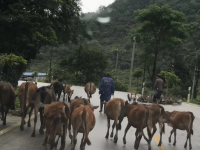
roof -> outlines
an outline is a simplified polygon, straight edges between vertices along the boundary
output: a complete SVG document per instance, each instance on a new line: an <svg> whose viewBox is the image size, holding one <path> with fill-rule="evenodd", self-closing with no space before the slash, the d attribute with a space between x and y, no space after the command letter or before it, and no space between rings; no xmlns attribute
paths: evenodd
<svg viewBox="0 0 200 150"><path fill-rule="evenodd" d="M23 76L32 77L34 72L25 72L21 75ZM38 77L48 76L47 75L49 74L43 73L38 73Z"/></svg>

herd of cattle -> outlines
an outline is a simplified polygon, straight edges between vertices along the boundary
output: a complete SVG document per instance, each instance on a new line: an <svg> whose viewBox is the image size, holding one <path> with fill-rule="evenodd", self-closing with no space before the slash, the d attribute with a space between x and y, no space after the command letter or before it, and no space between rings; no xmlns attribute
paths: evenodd
<svg viewBox="0 0 200 150"><path fill-rule="evenodd" d="M39 131L42 135L44 133L44 129L46 129L45 137L43 145L47 148L48 143L50 146L50 150L57 147L59 139L61 138L61 146L60 150L64 150L67 131L68 130L72 145L72 150L74 150L77 140L77 133L83 133L80 148L84 150L86 144L90 145L91 143L88 135L95 125L95 114L92 112L100 106L92 106L90 103L90 99L96 90L94 83L90 82L86 84L85 91L88 97L87 99L76 96L72 101L71 97L73 93L69 85L64 85L57 81L53 81L49 86L45 86L38 88L36 84L31 82L22 83L16 96L14 90L11 84L3 82L0 83L0 107L3 121L3 125L6 125L6 116L9 109L15 109L15 99L18 95L20 101L21 115L21 121L20 130L24 130L25 118L30 108L27 126L30 127L30 119L33 109L35 114L33 131L31 136L35 138L35 131L37 120L37 115L39 111L41 124ZM176 143L176 129L185 130L187 131L187 138L184 146L186 149L188 138L189 140L189 149L192 149L191 140L191 134L193 134L193 122L195 118L192 112L179 112L175 111L171 112L165 111L163 106L155 104L149 105L139 104L134 101L131 105L129 102L119 98L114 98L105 103L105 108L104 112L107 116L108 128L105 138L109 138L110 120L114 120L112 127L112 131L110 135L111 138L114 136L114 141L116 144L118 140L118 130L121 130L121 124L124 117L128 117L128 123L124 133L123 141L126 145L126 134L131 126L136 128L135 136L136 136L134 148L138 149L142 136L147 141L149 150L151 149L151 141L157 129L155 124L159 123L160 141L158 145L159 147L162 143L162 135L165 131L165 123L172 127L171 133L168 141L171 142L171 137L174 132L174 146ZM58 102L62 91L64 94L63 102ZM143 128L147 128L148 138L144 135ZM67 94L68 104L64 102L65 100L65 94ZM73 129L73 135L71 132L71 125ZM56 94L58 95L58 99L56 101ZM116 129L115 137L114 132L115 127ZM56 136L58 137L56 141Z"/></svg>

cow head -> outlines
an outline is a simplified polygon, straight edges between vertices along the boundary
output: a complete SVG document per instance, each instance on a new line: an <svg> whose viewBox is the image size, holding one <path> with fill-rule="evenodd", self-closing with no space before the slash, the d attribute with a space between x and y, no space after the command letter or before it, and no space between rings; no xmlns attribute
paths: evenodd
<svg viewBox="0 0 200 150"><path fill-rule="evenodd" d="M89 105L89 107L90 107L93 112L95 108L96 109L100 106L95 106Z"/></svg>
<svg viewBox="0 0 200 150"><path fill-rule="evenodd" d="M70 99L73 94L74 90L70 90L70 93L69 98L70 96Z"/></svg>

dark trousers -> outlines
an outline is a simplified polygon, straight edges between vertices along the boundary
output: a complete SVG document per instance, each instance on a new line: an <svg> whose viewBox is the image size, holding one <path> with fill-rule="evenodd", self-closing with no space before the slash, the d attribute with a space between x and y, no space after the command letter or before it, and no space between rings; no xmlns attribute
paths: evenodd
<svg viewBox="0 0 200 150"><path fill-rule="evenodd" d="M155 101L160 100L161 96L163 91L156 90L154 93L153 98L153 102L157 102Z"/></svg>

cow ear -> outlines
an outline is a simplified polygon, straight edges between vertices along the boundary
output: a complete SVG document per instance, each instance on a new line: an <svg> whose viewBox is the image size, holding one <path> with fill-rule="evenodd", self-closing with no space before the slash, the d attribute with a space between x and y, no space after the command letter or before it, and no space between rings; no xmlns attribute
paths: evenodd
<svg viewBox="0 0 200 150"><path fill-rule="evenodd" d="M129 104L129 102L127 100L125 103L125 106Z"/></svg>
<svg viewBox="0 0 200 150"><path fill-rule="evenodd" d="M92 106L92 109L96 109L100 106Z"/></svg>

